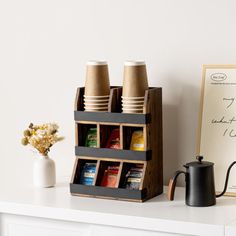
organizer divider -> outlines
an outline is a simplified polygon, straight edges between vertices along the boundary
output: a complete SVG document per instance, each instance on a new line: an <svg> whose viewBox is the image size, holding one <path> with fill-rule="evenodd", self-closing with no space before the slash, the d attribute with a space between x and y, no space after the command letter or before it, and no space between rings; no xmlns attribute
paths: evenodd
<svg viewBox="0 0 236 236"><path fill-rule="evenodd" d="M109 101L108 112L121 112L121 99L122 91L122 87L112 87L110 93L110 97Z"/></svg>
<svg viewBox="0 0 236 236"><path fill-rule="evenodd" d="M143 127L143 131L144 145L144 150L146 151L148 146L147 139L147 126L145 126Z"/></svg>
<svg viewBox="0 0 236 236"><path fill-rule="evenodd" d="M101 147L101 143L100 132L100 125L101 124L97 123L97 148L100 148Z"/></svg>
<svg viewBox="0 0 236 236"><path fill-rule="evenodd" d="M75 162L73 168L71 179L70 183L74 184L72 183L74 183L75 175L78 163L78 159L80 158L76 157L75 160Z"/></svg>
<svg viewBox="0 0 236 236"><path fill-rule="evenodd" d="M123 161L120 162L119 171L117 177L117 179L116 188L120 187L119 186L121 175L123 167Z"/></svg>
<svg viewBox="0 0 236 236"><path fill-rule="evenodd" d="M123 134L123 126L124 125L120 124L120 149L123 150L124 148L124 144L123 141L124 143Z"/></svg>
<svg viewBox="0 0 236 236"><path fill-rule="evenodd" d="M143 167L142 179L141 180L139 190L142 190L143 188L144 178L146 174L147 168L147 162L144 162Z"/></svg>
<svg viewBox="0 0 236 236"><path fill-rule="evenodd" d="M78 128L78 124L79 123L75 122L75 145L78 146L79 146L79 137Z"/></svg>
<svg viewBox="0 0 236 236"><path fill-rule="evenodd" d="M100 160L97 161L95 176L94 177L93 184L95 187L96 183L97 177L100 166Z"/></svg>

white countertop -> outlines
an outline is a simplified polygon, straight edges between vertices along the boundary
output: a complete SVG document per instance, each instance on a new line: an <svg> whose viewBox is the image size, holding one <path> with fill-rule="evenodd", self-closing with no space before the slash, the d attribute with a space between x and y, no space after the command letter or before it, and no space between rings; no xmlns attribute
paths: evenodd
<svg viewBox="0 0 236 236"><path fill-rule="evenodd" d="M188 233L194 229L196 233L200 233L208 231L215 235L220 232L223 232L225 226L236 220L236 198L226 197L217 199L217 205L212 207L199 208L186 206L184 202L185 188L176 188L175 202L168 201L165 194L159 196L144 203L137 203L109 200L71 196L69 190L69 184L65 182L60 182L53 188L38 189L30 186L21 186L20 184L8 185L0 184L0 213L5 213L21 215L76 222L80 222L105 225L157 231L162 230L162 231L179 233L183 234Z"/></svg>

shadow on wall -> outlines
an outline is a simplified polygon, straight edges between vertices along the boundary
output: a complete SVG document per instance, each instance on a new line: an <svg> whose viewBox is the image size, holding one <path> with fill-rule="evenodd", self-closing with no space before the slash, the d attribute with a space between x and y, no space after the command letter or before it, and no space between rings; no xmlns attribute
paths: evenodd
<svg viewBox="0 0 236 236"><path fill-rule="evenodd" d="M180 89L178 96L178 99L176 99L175 104L163 104L163 154L164 176L164 184L168 185L170 179L173 175L175 171L180 169L184 170L183 164L187 162L194 161L194 157L196 153L196 134L198 126L198 119L200 91L197 87L187 85L183 84ZM184 176L181 176L178 180L177 186L184 186Z"/></svg>
<svg viewBox="0 0 236 236"><path fill-rule="evenodd" d="M163 104L163 162L164 170L163 168L164 174L164 184L167 185L169 180L173 172L178 169L180 160L178 160L178 143L177 141L178 137L177 133L178 129L178 124L177 117L178 109L177 105L165 104Z"/></svg>

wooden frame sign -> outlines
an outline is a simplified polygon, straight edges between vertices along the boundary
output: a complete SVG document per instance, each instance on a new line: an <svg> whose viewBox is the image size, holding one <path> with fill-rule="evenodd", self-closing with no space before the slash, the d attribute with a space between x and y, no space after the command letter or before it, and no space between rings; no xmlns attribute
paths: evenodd
<svg viewBox="0 0 236 236"><path fill-rule="evenodd" d="M199 134L198 153L204 156L205 160L215 163L214 167L215 175L215 181L216 191L219 192L223 191L227 168L232 162L236 160L236 65L207 65L203 67L203 72L202 91L200 113L200 130ZM229 180L226 195L236 196L236 168L233 166Z"/></svg>

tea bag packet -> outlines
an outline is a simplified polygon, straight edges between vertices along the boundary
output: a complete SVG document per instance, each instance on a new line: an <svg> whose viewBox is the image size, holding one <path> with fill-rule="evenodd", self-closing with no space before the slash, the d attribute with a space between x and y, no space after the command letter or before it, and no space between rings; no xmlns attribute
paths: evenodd
<svg viewBox="0 0 236 236"><path fill-rule="evenodd" d="M97 128L90 128L87 133L85 144L86 147L97 147Z"/></svg>
<svg viewBox="0 0 236 236"><path fill-rule="evenodd" d="M104 173L102 181L101 186L106 187L112 187L112 188L116 187L118 173L119 171L119 166L108 166L107 170L104 171Z"/></svg>
<svg viewBox="0 0 236 236"><path fill-rule="evenodd" d="M130 150L137 151L144 151L144 141L143 132L142 130L138 130L133 132L130 146Z"/></svg>
<svg viewBox="0 0 236 236"><path fill-rule="evenodd" d="M117 129L113 129L107 143L106 148L119 149L120 149L120 131L117 127Z"/></svg>
<svg viewBox="0 0 236 236"><path fill-rule="evenodd" d="M80 184L87 185L93 185L93 181L95 176L96 168L96 163L85 163L85 164L81 173L80 180Z"/></svg>
<svg viewBox="0 0 236 236"><path fill-rule="evenodd" d="M138 190L140 186L141 180L143 173L143 167L132 167L128 172L126 175L125 184L125 188L128 189L134 189Z"/></svg>

